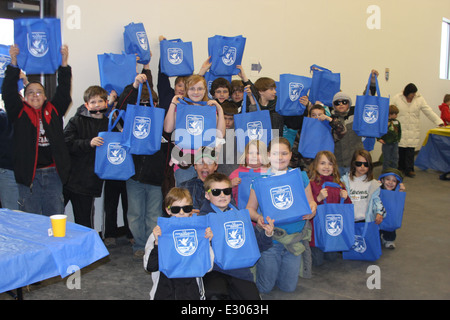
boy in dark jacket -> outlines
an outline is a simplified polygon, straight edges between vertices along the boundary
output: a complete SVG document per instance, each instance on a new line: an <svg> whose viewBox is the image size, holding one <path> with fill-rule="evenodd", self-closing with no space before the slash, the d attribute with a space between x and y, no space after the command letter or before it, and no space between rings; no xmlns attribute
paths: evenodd
<svg viewBox="0 0 450 320"><path fill-rule="evenodd" d="M260 300L259 292L254 281L254 276L249 268L244 268L229 270L222 270L218 265L214 264L213 270L207 273L203 278L205 288L206 300L228 299L235 300ZM212 205L224 212L233 209L230 205L231 197L231 181L225 174L215 172L209 175L204 182L205 196L207 200L203 204L199 215L214 214L215 210L213 209ZM267 217L268 224L264 224L264 230L255 229L255 233L260 251L264 251L271 247L274 227L273 220Z"/></svg>
<svg viewBox="0 0 450 320"><path fill-rule="evenodd" d="M94 172L95 162L96 147L103 145L103 138L97 136L99 132L108 130L108 118L103 115L107 110L107 100L108 94L106 90L98 86L90 86L84 93L84 99L85 103L78 108L76 114L69 121L64 130L65 141L69 151L72 165L70 175L67 183L63 189L65 206L70 200L72 204L75 222L93 229L94 198L101 196L103 185L103 181Z"/></svg>
<svg viewBox="0 0 450 320"><path fill-rule="evenodd" d="M17 58L20 49L16 46L10 46L10 52L11 61L6 70L2 90L2 95L9 119L14 127L14 148L13 153L15 178L19 188L19 209L26 212L49 215L64 213L64 204L62 192L63 186L68 180L70 169L70 156L64 140L63 127L63 118L71 102L70 92L71 88L71 68L68 64L68 46L61 46L62 63L58 70L58 85L53 99L48 102L45 92L45 88L39 82L29 82L24 91L24 99L20 96L17 84L20 74L20 69L17 65Z"/></svg>

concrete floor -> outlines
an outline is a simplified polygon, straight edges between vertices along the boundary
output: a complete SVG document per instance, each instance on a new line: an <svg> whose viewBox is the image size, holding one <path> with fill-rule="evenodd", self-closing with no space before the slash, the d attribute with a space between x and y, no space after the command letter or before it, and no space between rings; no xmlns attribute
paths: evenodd
<svg viewBox="0 0 450 320"><path fill-rule="evenodd" d="M407 192L406 205L402 228L397 231L396 250L384 249L381 258L375 262L350 261L341 259L331 262L325 262L322 266L313 268L313 276L309 279L300 278L296 291L292 293L284 293L278 290L262 297L265 300L450 300L450 181L439 180L439 173L431 170L427 171L417 170L416 178L405 178ZM144 271L141 260L134 260L130 243L125 238L119 238L117 247L109 249L109 256L81 270L80 289L68 289L67 284L69 279L53 278L23 289L24 300L148 300L152 277ZM367 280L372 276L371 265L379 266L381 289L371 289L367 288ZM13 300L11 296L6 293L0 293L0 300ZM377 177L381 168L376 168Z"/></svg>

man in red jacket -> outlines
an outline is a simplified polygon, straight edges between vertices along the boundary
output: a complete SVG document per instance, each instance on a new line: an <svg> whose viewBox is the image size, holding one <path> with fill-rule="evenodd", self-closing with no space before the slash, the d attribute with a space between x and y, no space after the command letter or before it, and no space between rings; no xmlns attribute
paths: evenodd
<svg viewBox="0 0 450 320"><path fill-rule="evenodd" d="M9 120L14 126L13 148L14 170L15 178L19 188L19 209L28 212L47 215L64 214L64 205L62 189L63 184L67 182L70 170L70 157L64 140L63 127L63 118L71 102L70 92L71 88L71 68L68 64L68 46L61 46L62 63L58 70L58 86L52 100L48 102L43 85L38 82L31 82L25 87L23 100L18 91L17 83L21 69L17 65L17 58L20 49L15 45L10 47L11 64L7 67L2 88L3 97Z"/></svg>

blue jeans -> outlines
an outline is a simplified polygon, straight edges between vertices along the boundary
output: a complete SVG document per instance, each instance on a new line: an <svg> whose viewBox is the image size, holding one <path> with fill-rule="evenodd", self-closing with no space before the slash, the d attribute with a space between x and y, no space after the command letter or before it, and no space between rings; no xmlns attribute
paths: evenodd
<svg viewBox="0 0 450 320"><path fill-rule="evenodd" d="M18 199L19 199L18 186L15 179L14 172L11 170L0 168L0 201L3 208L7 208L13 210L19 210Z"/></svg>
<svg viewBox="0 0 450 320"><path fill-rule="evenodd" d="M301 255L296 256L288 251L281 243L274 243L272 247L267 250L262 252L256 267L256 282L259 292L264 293L269 293L276 286L281 290L287 292L292 292L296 290L301 262Z"/></svg>
<svg viewBox="0 0 450 320"><path fill-rule="evenodd" d="M51 167L49 168L37 169L31 188L22 184L18 184L19 190L19 209L22 211L49 216L56 214L64 214L64 207L63 186L55 167Z"/></svg>
<svg viewBox="0 0 450 320"><path fill-rule="evenodd" d="M383 160L383 170L389 168L393 168L397 169L398 167L399 154L398 151L398 143L394 143L390 144L383 144L382 146Z"/></svg>
<svg viewBox="0 0 450 320"><path fill-rule="evenodd" d="M141 250L145 250L145 245L154 228L157 224L157 218L162 215L162 207L163 199L161 187L143 183L141 183L130 178L126 183L127 188L128 206L127 216L129 228L135 241L133 247L133 251Z"/></svg>

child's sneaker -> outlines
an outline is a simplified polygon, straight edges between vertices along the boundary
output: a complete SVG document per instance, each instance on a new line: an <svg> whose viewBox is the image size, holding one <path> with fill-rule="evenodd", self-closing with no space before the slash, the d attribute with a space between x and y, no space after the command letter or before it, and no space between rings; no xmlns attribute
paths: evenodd
<svg viewBox="0 0 450 320"><path fill-rule="evenodd" d="M384 240L383 235L381 235L381 241L385 248L391 249L395 249L395 245L394 241L388 241Z"/></svg>

